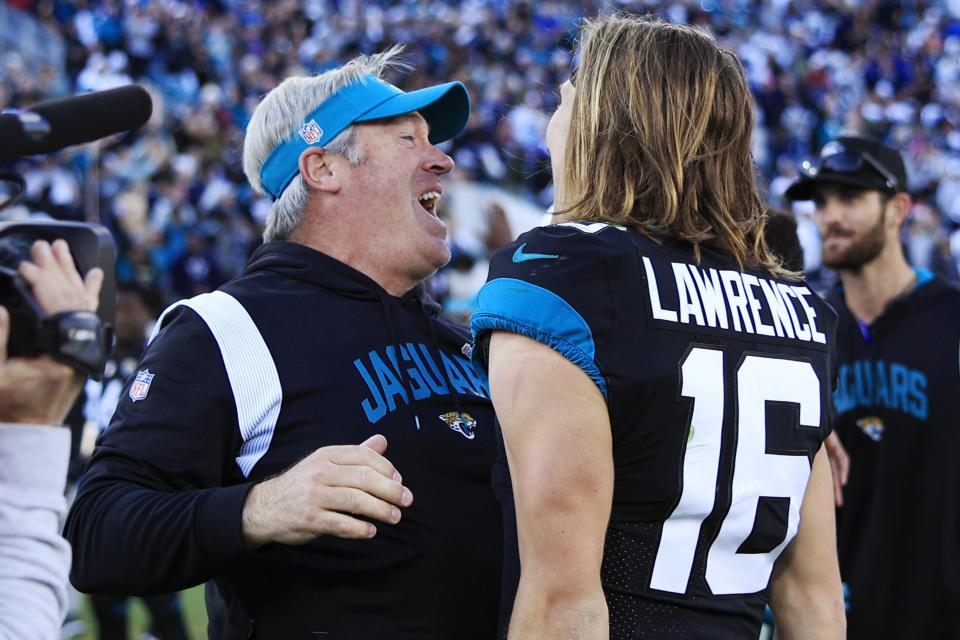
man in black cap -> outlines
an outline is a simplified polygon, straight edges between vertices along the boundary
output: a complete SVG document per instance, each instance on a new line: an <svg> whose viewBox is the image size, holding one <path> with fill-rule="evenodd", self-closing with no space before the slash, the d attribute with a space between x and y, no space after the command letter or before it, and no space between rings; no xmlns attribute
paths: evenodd
<svg viewBox="0 0 960 640"><path fill-rule="evenodd" d="M838 520L841 572L849 588L848 634L850 638L960 638L960 545L960 475L955 455L960 438L957 400L960 396L960 293L925 270L910 268L903 254L899 231L912 206L900 153L878 142L858 137L842 137L825 145L818 160L802 163L800 177L785 193L791 200L813 200L816 205L816 221L823 240L823 265L838 271L840 281L829 297L839 313L835 431L850 454L850 474Z"/></svg>

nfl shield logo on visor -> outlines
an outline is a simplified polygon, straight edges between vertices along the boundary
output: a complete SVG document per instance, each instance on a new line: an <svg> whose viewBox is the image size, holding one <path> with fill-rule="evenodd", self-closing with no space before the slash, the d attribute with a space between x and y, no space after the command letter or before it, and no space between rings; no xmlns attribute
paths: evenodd
<svg viewBox="0 0 960 640"><path fill-rule="evenodd" d="M311 120L303 124L298 133L303 140L308 144L315 144L320 141L323 135L323 131L316 122L315 120L311 119Z"/></svg>
<svg viewBox="0 0 960 640"><path fill-rule="evenodd" d="M135 379L129 390L129 396L133 402L145 399L148 393L155 374L151 374L148 369L138 371Z"/></svg>

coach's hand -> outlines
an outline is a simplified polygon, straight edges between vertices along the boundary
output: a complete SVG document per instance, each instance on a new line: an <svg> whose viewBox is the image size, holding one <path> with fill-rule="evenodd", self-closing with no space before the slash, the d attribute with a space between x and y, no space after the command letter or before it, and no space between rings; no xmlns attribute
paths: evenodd
<svg viewBox="0 0 960 640"><path fill-rule="evenodd" d="M328 446L318 449L282 474L253 487L247 497L242 516L242 526L245 544L252 550L268 543L303 544L323 535L331 535L342 538L363 539L372 538L377 532L376 526L353 516L359 516L394 525L401 519L400 507L412 505L413 494L401 484L401 476L383 454L387 447L386 437L376 434L359 445Z"/></svg>

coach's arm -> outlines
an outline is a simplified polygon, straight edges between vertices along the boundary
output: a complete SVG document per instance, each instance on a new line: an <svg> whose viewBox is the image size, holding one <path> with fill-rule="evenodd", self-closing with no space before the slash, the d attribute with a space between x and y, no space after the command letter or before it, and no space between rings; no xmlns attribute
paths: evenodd
<svg viewBox="0 0 960 640"><path fill-rule="evenodd" d="M770 604L776 619L776 637L781 640L841 640L847 636L843 597L837 555L833 486L830 466L825 450L822 446L815 458L801 509L800 527L797 534L775 564L770 591Z"/></svg>
<svg viewBox="0 0 960 640"><path fill-rule="evenodd" d="M282 474L257 484L245 480L235 461L242 444L237 421L237 409L218 347L202 319L186 307L171 312L172 319L159 334L139 365L143 382L133 391L129 380L111 425L98 443L66 522L64 534L73 547L74 561L70 579L81 592L137 595L174 591L198 584L230 571L240 571L256 548L270 543L303 544L321 535L368 539L376 534L376 526L355 516L394 523L400 519L399 508L412 504L412 494L402 486L397 470L382 455L388 443L377 434L359 445L321 447Z"/></svg>
<svg viewBox="0 0 960 640"><path fill-rule="evenodd" d="M82 479L63 531L75 554L70 578L79 591L136 595L177 590L206 581L246 553L241 530L242 510L252 483L228 486L228 463L240 446L235 407L218 346L203 321L192 310L182 307L174 312L139 364L140 384L132 390L133 379L128 380L110 427L102 435Z"/></svg>
<svg viewBox="0 0 960 640"><path fill-rule="evenodd" d="M547 346L515 333L494 332L490 342L489 369L491 396L502 428L514 491L518 528L521 574L509 630L509 640L553 638L605 639L609 637L609 618L600 579L603 545L612 505L613 479L612 437L606 404L595 383L578 367Z"/></svg>

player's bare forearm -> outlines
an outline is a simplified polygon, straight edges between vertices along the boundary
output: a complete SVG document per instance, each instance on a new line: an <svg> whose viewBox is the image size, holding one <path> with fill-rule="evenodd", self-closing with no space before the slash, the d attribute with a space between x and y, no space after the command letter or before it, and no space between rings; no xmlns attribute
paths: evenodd
<svg viewBox="0 0 960 640"><path fill-rule="evenodd" d="M604 526L588 524L584 515L599 507L593 506L595 495L607 500L602 490L590 490L590 481L585 479L581 484L583 496L558 481L555 491L536 488L537 482L529 476L537 475L528 465L526 479L515 477L514 485L517 496L522 571L508 636L509 640L534 640L544 638L567 638L581 640L606 640L609 636L609 616L601 584L599 567L602 561L602 542L609 513L609 507L593 521ZM576 483L577 472L574 468L569 477Z"/></svg>
<svg viewBox="0 0 960 640"><path fill-rule="evenodd" d="M509 639L571 638L597 640L609 638L609 618L600 580L604 541L612 503L613 477L612 445L609 419L602 395L586 374L556 351L517 334L495 333L491 340L490 359L491 394L501 425L514 488L521 564L521 577L510 625Z"/></svg>
<svg viewBox="0 0 960 640"><path fill-rule="evenodd" d="M581 589L576 593L558 594L554 593L549 597L535 584L521 580L510 626L508 640L538 640L544 638L555 638L575 640L607 640L609 636L609 617L607 607L599 582L591 589Z"/></svg>
<svg viewBox="0 0 960 640"><path fill-rule="evenodd" d="M782 640L841 640L846 637L846 625L841 584L836 552L835 523L832 476L825 451L822 447L815 460L801 511L801 523L797 536L777 561L770 589L770 603L777 621L777 639Z"/></svg>
<svg viewBox="0 0 960 640"><path fill-rule="evenodd" d="M786 589L782 589L776 603L771 597L771 604L775 610L776 622L775 640L843 640L846 636L846 625L842 597L838 599L833 589L805 589L801 584L794 584Z"/></svg>
<svg viewBox="0 0 960 640"><path fill-rule="evenodd" d="M522 571L510 625L509 640L534 640L542 638L566 638L582 640L606 640L609 636L609 616L601 584L599 567L602 561L602 542L606 527L592 527L581 519L591 508L593 500L589 488L582 497L559 482L555 492L535 491L529 479L525 489L520 478L515 480L519 515ZM605 523L607 517L599 517L596 522ZM589 487L589 480L584 480L583 487Z"/></svg>

